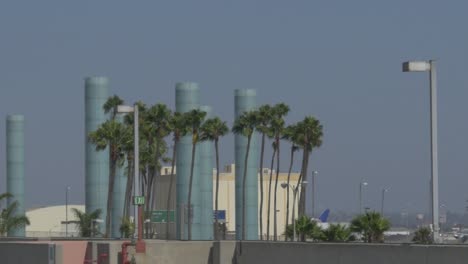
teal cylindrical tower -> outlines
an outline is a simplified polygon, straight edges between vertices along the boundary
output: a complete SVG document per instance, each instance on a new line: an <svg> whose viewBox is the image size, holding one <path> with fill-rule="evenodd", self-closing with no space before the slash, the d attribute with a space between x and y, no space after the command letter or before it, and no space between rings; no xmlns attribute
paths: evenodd
<svg viewBox="0 0 468 264"><path fill-rule="evenodd" d="M108 116L104 113L103 106L109 96L108 79L104 77L89 77L85 79L85 163L85 198L86 212L91 212L97 209L102 209L101 219L105 221L107 213L107 204L109 169L109 153L107 149L103 151L96 151L95 147L88 139L89 133L96 130L101 124L108 120ZM100 229L101 233L105 231L104 223L100 223Z"/></svg>
<svg viewBox="0 0 468 264"><path fill-rule="evenodd" d="M187 209L191 161L192 145L192 138L190 134L181 138L177 146L176 169L176 188L177 198L176 196L177 209L176 230L177 238L184 240L188 239L188 215L189 211ZM186 82L176 83L176 111L182 113L190 111L199 108L199 89L197 83ZM199 182L199 168L198 163L199 157L195 154L194 172L192 186L192 211L193 215L192 220L192 240L199 240L201 232L200 223L201 210L200 202L201 196Z"/></svg>
<svg viewBox="0 0 468 264"><path fill-rule="evenodd" d="M25 216L24 193L24 115L9 115L7 118L6 131L7 165L7 192L13 195L13 196L7 199L7 204L9 205L16 201L19 203L16 209L13 213L14 216ZM10 230L7 235L13 237L25 237L25 226Z"/></svg>
<svg viewBox="0 0 468 264"><path fill-rule="evenodd" d="M213 142L207 141L203 141L198 146L199 152L198 152L200 164L200 180L201 202L201 240L213 240L214 236L213 235L214 231L213 224L213 159L213 152L214 146ZM201 106L200 110L207 113L205 120L211 117L212 110L210 106Z"/></svg>
<svg viewBox="0 0 468 264"><path fill-rule="evenodd" d="M122 167L117 166L114 184L113 199L111 215L111 237L117 238L121 237L120 228L122 222L124 206L125 194L126 187L127 181L126 169L127 163L125 162ZM124 119L122 114L117 114L116 121L123 122Z"/></svg>
<svg viewBox="0 0 468 264"><path fill-rule="evenodd" d="M258 240L258 180L257 176L258 166L258 149L257 145L256 134L252 136L247 167L246 184L246 240ZM242 239L242 191L245 155L247 147L247 138L241 135L235 135L235 184L236 218L236 239ZM235 118L248 111L255 110L256 108L256 91L248 89L246 90L235 90Z"/></svg>

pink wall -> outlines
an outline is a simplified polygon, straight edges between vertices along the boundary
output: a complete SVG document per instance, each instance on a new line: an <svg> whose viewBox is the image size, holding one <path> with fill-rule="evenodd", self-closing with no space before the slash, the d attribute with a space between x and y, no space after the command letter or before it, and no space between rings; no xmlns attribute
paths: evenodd
<svg viewBox="0 0 468 264"><path fill-rule="evenodd" d="M88 241L54 241L53 243L57 244L62 246L63 258L62 263L67 264L83 264L85 257L87 245Z"/></svg>

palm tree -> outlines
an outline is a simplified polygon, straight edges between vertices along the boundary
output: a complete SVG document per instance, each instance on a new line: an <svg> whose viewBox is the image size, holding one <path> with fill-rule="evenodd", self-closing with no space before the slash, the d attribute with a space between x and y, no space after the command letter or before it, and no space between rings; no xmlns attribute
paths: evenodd
<svg viewBox="0 0 468 264"><path fill-rule="evenodd" d="M216 176L215 197L215 212L218 212L219 185L219 174L220 170L219 165L219 147L218 149L219 138L226 135L229 131L228 127L224 121L217 117L206 120L204 124L202 125L201 130L200 140L203 141L207 140L210 141L214 141L215 148L216 162ZM216 213L215 218L215 224L214 222L215 230L215 239L219 241L218 230L218 219Z"/></svg>
<svg viewBox="0 0 468 264"><path fill-rule="evenodd" d="M147 192L146 191L147 198L146 211L154 210L154 201L153 186L155 178L159 177L160 171L159 167L161 156L161 146L164 141L164 138L170 134L170 124L171 110L164 104L157 104L148 109L146 116L146 120L149 124L150 129L150 133L154 138L155 145L154 160L155 158L154 164L156 164L156 169L154 170L152 175L148 175Z"/></svg>
<svg viewBox="0 0 468 264"><path fill-rule="evenodd" d="M330 224L328 228L322 231L323 236L321 240L328 242L346 242L354 240L354 236L353 236L350 228L344 225L336 224Z"/></svg>
<svg viewBox="0 0 468 264"><path fill-rule="evenodd" d="M363 214L357 216L351 221L351 225L350 227L351 231L355 232L360 233L364 242L368 243L383 242L384 240L384 232L390 229L390 222L386 219L382 217L379 213L372 211L374 212L367 212Z"/></svg>
<svg viewBox="0 0 468 264"><path fill-rule="evenodd" d="M110 162L108 196L107 205L106 228L105 237L109 236L111 228L111 222L110 213L112 208L115 177L117 166L121 165L124 154L123 147L123 142L127 140L129 131L123 124L114 120L109 120L102 124L97 130L90 133L89 135L89 139L96 147L97 152L109 148L109 158Z"/></svg>
<svg viewBox="0 0 468 264"><path fill-rule="evenodd" d="M283 138L288 140L291 142L290 161L287 180L287 186L290 186L290 178L293 165L294 157L294 153L299 149L297 145L296 144L295 131L296 127L293 125L287 126L284 132ZM291 188L287 188L287 193L286 197L287 201L286 208L286 228L289 224L289 205L290 197L289 193ZM285 241L287 241L287 237L285 237Z"/></svg>
<svg viewBox="0 0 468 264"><path fill-rule="evenodd" d="M414 242L418 244L431 244L433 243L432 232L430 228L426 227L421 227L414 232L414 236L412 240Z"/></svg>
<svg viewBox="0 0 468 264"><path fill-rule="evenodd" d="M124 217L122 220L122 222L120 228L121 236L124 238L130 238L133 236L135 228L135 223L132 221L131 221L129 217Z"/></svg>
<svg viewBox="0 0 468 264"><path fill-rule="evenodd" d="M241 239L245 241L246 233L246 200L246 195L245 191L246 187L246 180L249 154L251 142L252 137L258 124L258 113L255 111L248 111L250 112L245 112L238 117L235 121L232 130L233 134L238 134L247 137L247 145L244 163L244 168L242 184L242 234Z"/></svg>
<svg viewBox="0 0 468 264"><path fill-rule="evenodd" d="M192 192L193 176L195 161L196 146L199 139L199 133L204 119L207 113L198 109L194 109L189 112L185 113L187 122L187 126L190 128L192 136L192 146L191 165L189 183L188 198L189 212L191 212L192 208L191 198ZM191 233L192 221L193 213L188 213L188 240L191 240L192 235Z"/></svg>
<svg viewBox="0 0 468 264"><path fill-rule="evenodd" d="M119 97L120 96L114 95L110 97L109 97L105 103L104 102L103 108L105 113L109 113L111 114L111 118L113 121L116 117L118 113L117 110L117 106L121 105L125 102Z"/></svg>
<svg viewBox="0 0 468 264"><path fill-rule="evenodd" d="M263 167L264 157L265 141L266 137L269 132L269 125L271 121L271 117L272 111L270 105L261 105L258 110L258 124L256 128L261 134L261 144L260 161L259 165L260 175L260 194L259 215L260 219L259 221L260 227L259 225L261 235L259 240L263 240L263 199L264 195L263 184Z"/></svg>
<svg viewBox="0 0 468 264"><path fill-rule="evenodd" d="M76 217L78 221L78 227L80 234L81 237L91 237L95 235L98 231L98 230L94 224L96 220L98 220L102 212L101 209L97 209L90 213L87 213L80 210L76 208L72 208L72 210Z"/></svg>
<svg viewBox="0 0 468 264"><path fill-rule="evenodd" d="M314 148L320 147L322 143L323 131L323 127L318 120L311 116L307 116L301 121L296 124L296 133L295 137L299 146L303 148L303 155L300 178L299 179L299 183L302 183L307 176L307 172L308 168L310 154ZM299 203L299 216L305 215L305 189L303 184L301 184L301 189Z"/></svg>
<svg viewBox="0 0 468 264"><path fill-rule="evenodd" d="M311 220L308 216L302 216L295 220L295 221L296 234L299 238L300 241L305 242L306 238L310 238L316 241L320 240L323 235L322 236L322 231L320 227L318 226L316 221ZM292 224L288 225L285 232L285 236L288 238L293 239L294 235L294 226L295 225Z"/></svg>
<svg viewBox="0 0 468 264"><path fill-rule="evenodd" d="M170 120L170 127L172 132L173 138L173 145L171 165L171 175L168 193L167 206L166 205L167 214L166 214L169 218L171 200L172 194L172 186L176 176L174 173L175 164L176 160L177 145L181 138L181 137L185 136L188 132L188 128L186 122L186 116L178 112L174 112ZM167 221L166 226L166 239L169 239L169 221Z"/></svg>
<svg viewBox="0 0 468 264"><path fill-rule="evenodd" d="M277 148L276 147L276 142L273 142L272 145L273 150L269 175L268 197L267 206L267 240L270 240L270 221L271 203L271 191L273 175L272 176L273 172L274 164L276 153Z"/></svg>
<svg viewBox="0 0 468 264"><path fill-rule="evenodd" d="M19 205L18 201L14 201L9 205L2 209L0 215L0 237L6 236L8 232L24 226L30 224L29 220L25 215L19 216L15 215L15 211L16 211ZM14 197L9 193L0 194L0 205L4 199Z"/></svg>
<svg viewBox="0 0 468 264"><path fill-rule="evenodd" d="M289 106L283 103L278 103L273 108L273 118L271 121L271 129L273 133L274 141L276 144L276 154L277 162L276 167L277 165L274 192L274 241L277 241L277 196L278 182L280 167L280 140L284 132L284 118L289 111Z"/></svg>

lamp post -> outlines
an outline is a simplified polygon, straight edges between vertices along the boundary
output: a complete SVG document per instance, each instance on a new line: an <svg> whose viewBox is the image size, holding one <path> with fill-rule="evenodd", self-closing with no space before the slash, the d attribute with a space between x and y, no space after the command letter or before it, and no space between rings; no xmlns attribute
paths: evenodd
<svg viewBox="0 0 468 264"><path fill-rule="evenodd" d="M369 184L366 182L362 180L364 179L361 179L359 185L359 213L362 214L362 207L363 209L362 202L362 190L363 186L367 186Z"/></svg>
<svg viewBox="0 0 468 264"><path fill-rule="evenodd" d="M382 188L382 192L381 207L381 214L383 218L384 215L384 207L385 193L389 191L389 188Z"/></svg>
<svg viewBox="0 0 468 264"><path fill-rule="evenodd" d="M133 201L134 205L134 216L135 232L134 237L137 239L136 250L139 253L145 253L145 245L142 239L143 231L143 210L140 197L141 193L139 178L139 115L138 106L136 103L134 106L120 105L116 108L118 113L134 113L134 197Z"/></svg>
<svg viewBox="0 0 468 264"><path fill-rule="evenodd" d="M69 190L71 189L70 186L67 186L66 188L65 205L66 212L65 213L65 223L66 237L68 237L68 202Z"/></svg>
<svg viewBox="0 0 468 264"><path fill-rule="evenodd" d="M315 217L315 199L316 195L315 188L315 177L318 173L318 171L313 171L312 174L312 217Z"/></svg>
<svg viewBox="0 0 468 264"><path fill-rule="evenodd" d="M436 244L439 240L439 223L438 178L438 158L437 135L437 89L436 68L436 64L434 60L427 61L409 61L403 63L403 72L429 72L430 92L430 131L431 143L430 147L431 151L431 188L432 216L432 222L434 231L433 234L433 239Z"/></svg>
<svg viewBox="0 0 468 264"><path fill-rule="evenodd" d="M293 207L292 211L293 219L293 241L296 241L296 225L295 208L297 193L299 190L298 186L304 187L307 185L307 181L303 181L302 184L300 182L299 184L296 188L296 186L285 183L282 183L281 186L284 189L289 187L292 189L293 193Z"/></svg>

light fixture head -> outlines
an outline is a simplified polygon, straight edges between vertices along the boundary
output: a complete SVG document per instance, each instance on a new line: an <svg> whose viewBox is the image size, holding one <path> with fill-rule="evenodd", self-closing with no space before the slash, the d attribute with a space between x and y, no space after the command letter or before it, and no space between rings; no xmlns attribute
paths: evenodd
<svg viewBox="0 0 468 264"><path fill-rule="evenodd" d="M134 112L134 107L125 105L118 105L117 108L117 112L120 113L130 113Z"/></svg>
<svg viewBox="0 0 468 264"><path fill-rule="evenodd" d="M431 68L431 63L427 61L408 61L403 63L402 68L403 72L422 72L429 71Z"/></svg>

